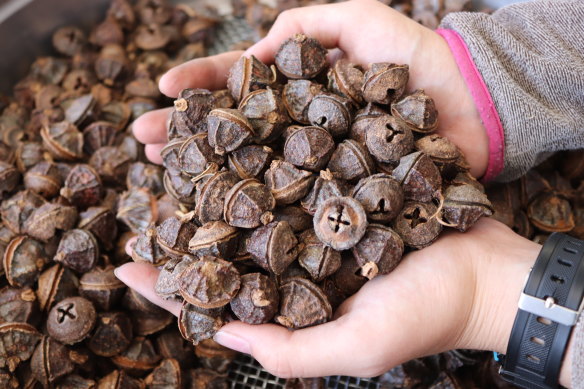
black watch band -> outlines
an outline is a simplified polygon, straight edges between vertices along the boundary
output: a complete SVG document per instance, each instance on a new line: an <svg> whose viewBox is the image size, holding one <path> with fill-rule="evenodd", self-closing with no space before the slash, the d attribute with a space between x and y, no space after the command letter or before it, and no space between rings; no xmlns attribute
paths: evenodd
<svg viewBox="0 0 584 389"><path fill-rule="evenodd" d="M584 241L559 233L554 233L546 241L530 273L519 302L519 308L512 330L507 350L500 372L504 379L522 388L537 389L558 388L559 374L564 355L571 332L581 312L584 293Z"/></svg>

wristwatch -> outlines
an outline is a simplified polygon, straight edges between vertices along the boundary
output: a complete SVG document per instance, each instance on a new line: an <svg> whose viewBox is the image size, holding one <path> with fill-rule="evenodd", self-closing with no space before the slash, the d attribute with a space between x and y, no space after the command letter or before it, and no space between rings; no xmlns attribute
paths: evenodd
<svg viewBox="0 0 584 389"><path fill-rule="evenodd" d="M566 348L573 328L576 324L583 308L584 286L584 241L559 233L553 233L546 241L527 279L525 287L520 296L517 313L511 334L506 355L499 357L502 363L499 372L505 380L520 387L530 389L542 389L559 388L559 375Z"/></svg>

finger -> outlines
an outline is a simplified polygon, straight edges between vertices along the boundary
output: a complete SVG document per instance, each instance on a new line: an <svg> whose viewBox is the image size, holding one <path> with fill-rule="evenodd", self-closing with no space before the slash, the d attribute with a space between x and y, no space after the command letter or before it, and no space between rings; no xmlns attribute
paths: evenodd
<svg viewBox="0 0 584 389"><path fill-rule="evenodd" d="M362 348L359 342L359 335L358 320L347 320L346 316L337 320L313 327L292 331L276 324L250 325L237 321L225 325L214 337L215 341L225 346L242 352L251 354L269 372L279 377L311 377L342 374L362 374L363 370L356 371L354 361L361 357L358 350ZM352 355L352 358L339 358L340 355Z"/></svg>
<svg viewBox="0 0 584 389"><path fill-rule="evenodd" d="M225 88L230 67L239 59L243 52L241 51L234 51L208 57L194 59L171 69L160 78L159 87L162 93L170 97L176 98L181 90L188 88L200 88L214 90Z"/></svg>
<svg viewBox="0 0 584 389"><path fill-rule="evenodd" d="M145 147L145 152L146 156L152 163L157 164L162 164L162 159L160 155L160 153L162 149L165 145L164 143L161 143L157 144L147 144Z"/></svg>
<svg viewBox="0 0 584 389"><path fill-rule="evenodd" d="M129 287L136 291L151 302L170 312L176 316L180 315L181 303L174 301L166 300L162 298L155 293L154 287L158 278L159 270L153 266L146 263L129 262L115 269L115 274L117 278Z"/></svg>
<svg viewBox="0 0 584 389"><path fill-rule="evenodd" d="M132 125L133 134L139 142L146 144L163 143L167 142L167 133L170 116L173 109L171 106L167 108L150 111L142 115L135 120Z"/></svg>
<svg viewBox="0 0 584 389"><path fill-rule="evenodd" d="M131 257L133 252L133 247L136 241L137 241L137 237L132 237L126 242L125 249L126 254Z"/></svg>

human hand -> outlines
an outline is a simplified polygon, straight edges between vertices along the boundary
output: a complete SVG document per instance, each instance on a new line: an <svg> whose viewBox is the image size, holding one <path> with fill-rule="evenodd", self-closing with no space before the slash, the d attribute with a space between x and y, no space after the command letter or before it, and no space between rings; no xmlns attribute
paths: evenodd
<svg viewBox="0 0 584 389"><path fill-rule="evenodd" d="M376 62L390 62L410 65L410 75L409 90L424 89L435 101L439 114L439 133L446 136L458 145L467 158L474 176L481 177L485 172L488 161L488 139L474 103L447 44L439 35L375 0L356 0L348 2L293 9L281 13L267 37L248 50L245 55L254 55L267 64L272 62L281 42L296 33L302 33L318 39L327 48L341 50L350 61L364 66ZM183 88L221 89L225 87L229 68L243 52L231 52L216 56L193 60L170 70L160 80L160 90L167 95L175 98ZM136 138L146 145L146 154L151 161L161 164L160 151L166 142L166 126L171 108L148 112L135 121L133 127ZM339 51L333 50L330 57L338 57Z"/></svg>
<svg viewBox="0 0 584 389"><path fill-rule="evenodd" d="M253 355L269 372L281 377L306 377L330 375L376 376L409 359L457 348L505 351L517 308L517 303L526 275L538 254L540 246L515 234L504 225L491 219L483 218L470 230L464 234L452 231L447 232L430 247L408 254L393 273L377 277L365 284L360 291L342 304L337 311L333 321L313 327L292 331L274 324L250 325L239 322L232 322L224 326L214 339L225 346ZM116 274L121 280L153 302L178 316L181 304L161 299L153 291L159 270L149 265L141 263L128 263L117 269Z"/></svg>

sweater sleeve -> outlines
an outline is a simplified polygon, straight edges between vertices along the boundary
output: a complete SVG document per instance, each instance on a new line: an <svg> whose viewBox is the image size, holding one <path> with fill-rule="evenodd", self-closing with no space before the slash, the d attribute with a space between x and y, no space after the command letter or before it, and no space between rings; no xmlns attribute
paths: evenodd
<svg viewBox="0 0 584 389"><path fill-rule="evenodd" d="M536 0L504 7L491 15L480 13L453 13L443 19L441 28L455 32L463 41L489 98L485 100L494 105L493 111L498 118L491 122L499 124L501 136L500 145L492 136L498 132L488 127L494 125L485 122L486 115L481 115L490 138L490 156L500 153L503 161L499 167L489 166L492 176L498 181L508 181L518 178L555 151L569 149L584 148L584 0ZM479 112L486 109L475 98ZM472 94L474 86L468 85Z"/></svg>
<svg viewBox="0 0 584 389"><path fill-rule="evenodd" d="M572 367L571 371L572 375L571 380L573 389L584 389L584 314L581 314L577 325L572 334L573 338L572 355Z"/></svg>

